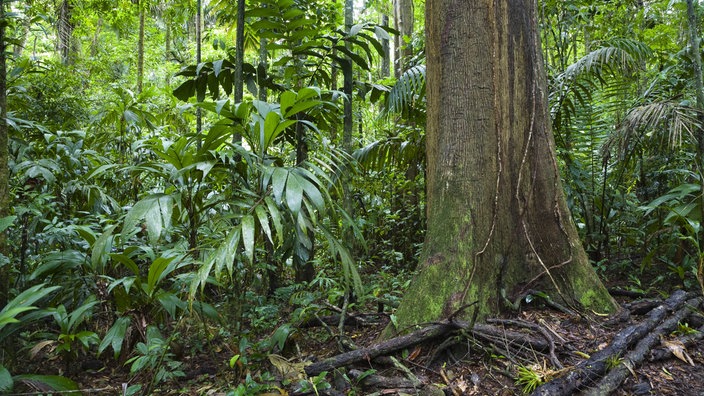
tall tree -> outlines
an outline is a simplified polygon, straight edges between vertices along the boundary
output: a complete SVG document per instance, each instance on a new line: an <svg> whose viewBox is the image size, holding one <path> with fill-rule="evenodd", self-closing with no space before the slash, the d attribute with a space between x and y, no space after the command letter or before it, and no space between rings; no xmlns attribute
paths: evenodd
<svg viewBox="0 0 704 396"><path fill-rule="evenodd" d="M696 107L699 111L698 116L699 124L696 129L697 149L697 160L696 160L700 175L700 184L703 192L704 190L704 128L702 124L704 121L704 84L702 74L702 64L700 47L699 22L699 16L692 0L686 0L687 6L690 52L693 62L696 103ZM704 262L699 258L697 277L703 293L704 291ZM700 197L700 216L704 221L704 193ZM700 235L700 246L704 246L704 235Z"/></svg>
<svg viewBox="0 0 704 396"><path fill-rule="evenodd" d="M488 0L428 0L426 4L427 60L427 234L417 276L406 294L397 314L399 328L448 317L467 304L475 303L479 319L512 308L531 289L538 289L576 309L590 309L597 312L611 312L616 306L590 265L570 216L562 190L547 108L546 85L537 29L535 0L510 0L499 2Z"/></svg>
<svg viewBox="0 0 704 396"><path fill-rule="evenodd" d="M144 56L145 22L145 12L146 6L143 1L137 0L137 5L139 8L139 24L138 37L137 60L137 93L141 93L143 88L144 62Z"/></svg>
<svg viewBox="0 0 704 396"><path fill-rule="evenodd" d="M403 73L405 63L409 58L413 56L413 48L410 41L412 37L414 29L414 13L413 0L394 0L394 19L395 29L400 33L395 36L395 58L394 71L397 78Z"/></svg>
<svg viewBox="0 0 704 396"><path fill-rule="evenodd" d="M0 220L9 215L9 170L8 166L9 154L9 149L8 126L6 120L7 115L6 94L6 41L5 34L6 22L5 5L3 0L0 0ZM10 279L8 272L8 267L4 262L0 262L0 293L0 307L4 307L8 299L8 295ZM6 237L4 232L0 232L0 255L7 257L8 251Z"/></svg>
<svg viewBox="0 0 704 396"><path fill-rule="evenodd" d="M73 4L68 0L63 0L58 10L57 27L57 38L56 49L60 56L61 60L64 64L68 64L71 60L71 54L74 47L72 42L73 32L75 27L72 20Z"/></svg>

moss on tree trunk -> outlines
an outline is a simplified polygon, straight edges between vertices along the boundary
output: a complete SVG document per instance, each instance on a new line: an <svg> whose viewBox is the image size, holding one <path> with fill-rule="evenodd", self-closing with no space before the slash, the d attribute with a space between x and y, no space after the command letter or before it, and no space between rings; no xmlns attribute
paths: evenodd
<svg viewBox="0 0 704 396"><path fill-rule="evenodd" d="M477 302L480 319L501 312L528 289L538 289L575 308L611 313L616 306L590 265L570 216L562 190L547 110L546 86L537 31L534 1L513 0L498 2L487 0L428 0L426 5L428 109L427 140L427 191L428 229L419 271L396 314L399 329L447 317L466 304Z"/></svg>

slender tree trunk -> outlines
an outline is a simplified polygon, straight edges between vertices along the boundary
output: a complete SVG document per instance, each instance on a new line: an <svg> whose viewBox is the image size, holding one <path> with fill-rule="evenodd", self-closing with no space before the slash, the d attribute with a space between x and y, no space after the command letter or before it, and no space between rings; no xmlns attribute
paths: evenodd
<svg viewBox="0 0 704 396"><path fill-rule="evenodd" d="M196 23L195 31L196 41L196 64L198 65L201 63L202 59L202 4L201 0L197 0ZM196 127L197 143L197 147L200 151L201 146L202 124L202 110L199 106L196 110Z"/></svg>
<svg viewBox="0 0 704 396"><path fill-rule="evenodd" d="M234 103L240 103L243 99L243 74L244 52L244 36L245 14L245 0L237 0L237 15L235 55L234 89L233 96ZM238 144L242 142L242 137L237 133L233 135L233 142Z"/></svg>
<svg viewBox="0 0 704 396"><path fill-rule="evenodd" d="M9 206L10 202L9 191L9 169L8 165L9 155L8 127L6 121L7 114L6 91L6 58L5 17L5 2L0 0L0 22L0 44L0 219L4 218L9 215ZM0 309L5 306L9 298L10 278L9 265L0 264ZM5 232L0 232L0 254L5 257L9 257L7 241Z"/></svg>
<svg viewBox="0 0 704 396"><path fill-rule="evenodd" d="M16 39L18 41L14 44L13 53L15 58L19 58L23 51L26 44L32 18L28 15L25 15L21 22L19 29L20 31ZM32 9L34 0L26 0L26 5L27 9Z"/></svg>
<svg viewBox="0 0 704 396"><path fill-rule="evenodd" d="M59 14L57 20L57 43L56 48L63 64L69 64L71 61L72 37L74 28L73 22L71 20L73 7L68 0L63 0L63 1L59 9Z"/></svg>
<svg viewBox="0 0 704 396"><path fill-rule="evenodd" d="M394 8L395 28L399 33L395 39L395 63L394 67L395 75L397 78L405 71L405 65L409 58L413 56L414 51L410 41L413 35L414 23L414 15L413 0L394 0Z"/></svg>
<svg viewBox="0 0 704 396"><path fill-rule="evenodd" d="M244 35L245 13L245 0L237 0L237 18L236 35L235 62L236 60L235 69L235 76L234 99L235 103L241 102L243 98L243 73L244 51Z"/></svg>
<svg viewBox="0 0 704 396"><path fill-rule="evenodd" d="M268 67L268 59L267 42L265 38L260 38L259 63L259 69L258 74L261 78L267 73ZM259 82L259 89L258 96L259 100L263 101L267 101L267 89L263 82Z"/></svg>
<svg viewBox="0 0 704 396"><path fill-rule="evenodd" d="M696 130L697 144L697 158L696 162L699 168L700 184L702 192L704 192L704 127L701 126L704 122L704 90L704 85L702 75L702 64L700 48L699 25L699 17L692 0L687 0L687 7L690 38L690 47L691 55L694 61L694 68L696 99L696 107L699 111L698 115L699 125ZM704 257L699 257L697 279L704 294ZM702 221L704 222L704 194L700 194L700 213ZM700 250L704 248L704 233L700 233L699 238L699 242Z"/></svg>
<svg viewBox="0 0 704 396"><path fill-rule="evenodd" d="M342 65L343 73L343 91L347 97L344 103L343 118L344 122L343 129L343 148L349 152L351 148L353 125L353 68L351 59L346 58ZM353 0L345 0L345 9L344 13L345 29L348 33L353 25ZM346 47L350 48L348 43L346 43Z"/></svg>
<svg viewBox="0 0 704 396"><path fill-rule="evenodd" d="M137 94L141 93L143 89L144 59L144 49L145 27L145 8L141 1L138 3L139 11L139 28L138 37L137 60Z"/></svg>
<svg viewBox="0 0 704 396"><path fill-rule="evenodd" d="M516 303L530 289L537 289L574 308L586 308L598 312L612 312L616 306L590 265L573 223L563 194L547 109L546 83L537 29L535 0L511 0L497 2L490 0L428 0L426 4L428 114L427 129L427 233L418 273L397 312L399 329L452 316L468 304L477 304L459 314L462 318L477 315L478 320L516 307Z"/></svg>
<svg viewBox="0 0 704 396"><path fill-rule="evenodd" d="M388 39L382 39L381 45L382 43L383 56L382 60L380 76L383 78L389 77L390 73L390 63L391 59L390 52L390 44ZM382 16L382 27L389 27L389 19L388 15L384 14Z"/></svg>

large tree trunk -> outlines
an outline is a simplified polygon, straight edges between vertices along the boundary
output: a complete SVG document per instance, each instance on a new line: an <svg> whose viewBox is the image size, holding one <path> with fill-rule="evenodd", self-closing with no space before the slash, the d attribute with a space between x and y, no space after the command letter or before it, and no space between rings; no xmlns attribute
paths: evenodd
<svg viewBox="0 0 704 396"><path fill-rule="evenodd" d="M687 0L688 27L690 36L690 51L693 61L693 69L695 80L696 107L699 111L698 117L700 124L696 129L697 147L697 154L696 163L699 169L700 175L704 175L704 127L701 126L704 121L704 115L701 110L704 109L704 84L702 76L702 64L700 48L700 38L698 30L699 22L699 17L694 5L693 0ZM698 264L697 279L704 294L704 261L700 258ZM704 193L700 198L700 214L702 219L704 219ZM700 184L703 192L704 190L704 177L700 177ZM704 246L704 235L701 235L699 240L700 246Z"/></svg>
<svg viewBox="0 0 704 396"><path fill-rule="evenodd" d="M427 195L428 226L420 270L397 312L399 328L448 317L465 304L478 303L465 316L473 314L476 306L479 319L502 312L529 289L538 289L574 308L587 308L597 312L612 312L616 306L589 264L568 210L561 186L547 110L546 85L538 38L534 0L509 0L501 3L488 0L428 0L426 9L428 110L427 139Z"/></svg>
<svg viewBox="0 0 704 396"><path fill-rule="evenodd" d="M6 98L6 50L5 23L0 26L0 219L9 215L9 206L10 202L9 189L9 169L8 165L9 155L9 149L8 126L6 122L7 113ZM4 307L9 299L10 281L10 270L9 265L4 265L0 264L0 307ZM0 254L9 257L7 242L5 232L0 232ZM0 20L5 20L5 2L0 0Z"/></svg>

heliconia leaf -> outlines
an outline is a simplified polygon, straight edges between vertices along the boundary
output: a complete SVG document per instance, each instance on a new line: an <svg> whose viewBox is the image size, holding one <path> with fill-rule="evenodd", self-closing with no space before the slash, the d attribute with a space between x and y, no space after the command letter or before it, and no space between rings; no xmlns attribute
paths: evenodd
<svg viewBox="0 0 704 396"><path fill-rule="evenodd" d="M269 221L265 207L261 205L257 205L255 208L255 212L256 214L262 229L264 233L273 245L274 241L272 237L271 230L269 225Z"/></svg>
<svg viewBox="0 0 704 396"><path fill-rule="evenodd" d="M242 238L244 247L245 255L251 264L253 262L254 248L255 226L255 222L252 215L244 215L241 220L242 234Z"/></svg>
<svg viewBox="0 0 704 396"><path fill-rule="evenodd" d="M299 213L301 206L301 202L303 198L303 189L301 184L296 174L291 172L289 175L286 185L286 201L287 205L293 214L296 215Z"/></svg>
<svg viewBox="0 0 704 396"><path fill-rule="evenodd" d="M281 204L282 200L283 192L286 186L289 173L286 169L278 167L274 169L272 176L272 190L277 204Z"/></svg>

